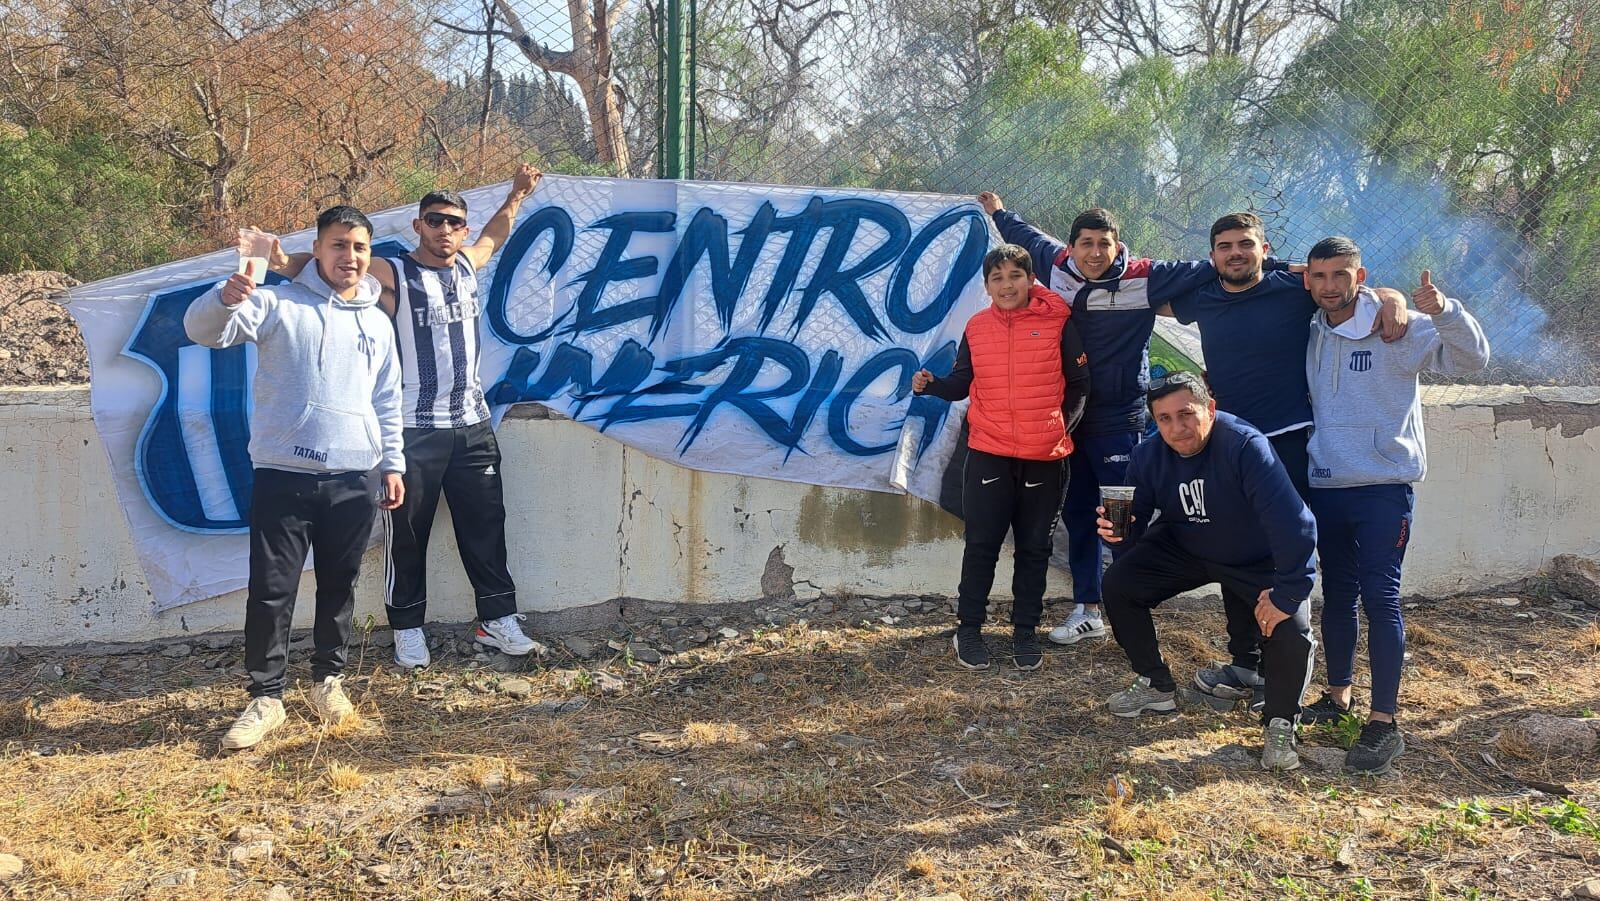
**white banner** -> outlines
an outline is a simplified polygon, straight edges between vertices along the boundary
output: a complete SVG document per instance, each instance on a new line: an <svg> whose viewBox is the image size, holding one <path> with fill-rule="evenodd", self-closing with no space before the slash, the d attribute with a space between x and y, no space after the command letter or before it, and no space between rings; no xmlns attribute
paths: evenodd
<svg viewBox="0 0 1600 901"><path fill-rule="evenodd" d="M948 372L967 319L985 304L980 261L998 239L979 205L964 197L872 191L547 176L523 208L509 240L480 276L483 384L497 414L513 403L536 401L651 455L695 469L868 490L907 492L958 511L962 405L910 394L911 377L919 368ZM77 288L69 301L89 347L94 419L107 449L122 504L158 610L237 590L247 584L247 526L253 473L247 451L254 347L210 350L188 340L181 319L190 302L237 268L230 249ZM414 205L373 214L375 255L396 256L412 248ZM506 184L465 193L476 228L500 206ZM288 252L309 250L314 233L309 229L282 237Z"/></svg>
<svg viewBox="0 0 1600 901"><path fill-rule="evenodd" d="M967 198L868 191L547 176L524 207L509 241L480 277L483 347L481 374L492 406L535 400L647 453L696 469L880 491L906 490L936 500L950 433L951 405L909 394L916 369L949 370L965 321L985 302L979 272L983 255L997 240L983 211ZM248 512L252 472L247 452L254 347L214 351L191 343L180 323L188 303L236 269L231 249L80 287L69 302L90 348L94 416L110 458L122 504L159 610L217 595L246 585ZM393 256L411 249L414 205L373 214L375 252ZM475 228L500 205L505 184L466 193ZM310 229L283 237L287 251L308 250L314 234Z"/></svg>

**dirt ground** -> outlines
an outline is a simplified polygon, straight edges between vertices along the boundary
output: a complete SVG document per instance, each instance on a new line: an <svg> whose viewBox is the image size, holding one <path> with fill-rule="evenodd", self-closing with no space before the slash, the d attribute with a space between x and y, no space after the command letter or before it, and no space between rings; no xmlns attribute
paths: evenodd
<svg viewBox="0 0 1600 901"><path fill-rule="evenodd" d="M0 275L0 387L72 384L88 383L89 368L85 345L75 322L65 308L48 299L79 283L67 275L51 272L24 272Z"/></svg>
<svg viewBox="0 0 1600 901"><path fill-rule="evenodd" d="M238 646L211 637L107 657L31 651L0 666L0 850L21 865L0 892L15 898L862 898L1265 897L1552 898L1600 876L1600 753L1532 730L1530 714L1556 714L1581 739L1600 709L1600 611L1550 596L1421 600L1409 609L1412 655L1401 698L1408 749L1395 776L1373 780L1340 774L1340 729L1307 730L1301 770L1284 776L1259 770L1260 727L1247 712L1198 709L1126 722L1107 715L1102 700L1129 679L1120 651L1108 641L1050 649L1044 670L1026 675L1009 668L1003 630L991 630L998 667L977 675L953 667L945 603L926 600L792 604L771 623L690 610L557 641L541 661L474 655L452 628L429 671L403 675L389 666L384 633L365 633L349 682L362 722L330 732L310 725L300 688L286 698L291 720L256 750L223 757L216 741L244 702ZM1214 604L1189 601L1159 614L1164 644L1180 680L1219 655L1224 626ZM303 649L291 670L305 685Z"/></svg>

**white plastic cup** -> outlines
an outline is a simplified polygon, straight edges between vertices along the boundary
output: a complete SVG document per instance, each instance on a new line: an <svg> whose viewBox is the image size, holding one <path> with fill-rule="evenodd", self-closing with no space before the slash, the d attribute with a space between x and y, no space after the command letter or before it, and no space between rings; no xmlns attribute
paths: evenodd
<svg viewBox="0 0 1600 901"><path fill-rule="evenodd" d="M268 263L272 253L274 238L271 234L254 229L240 229L238 250L239 256L237 273L247 275L256 286L263 283L268 271Z"/></svg>

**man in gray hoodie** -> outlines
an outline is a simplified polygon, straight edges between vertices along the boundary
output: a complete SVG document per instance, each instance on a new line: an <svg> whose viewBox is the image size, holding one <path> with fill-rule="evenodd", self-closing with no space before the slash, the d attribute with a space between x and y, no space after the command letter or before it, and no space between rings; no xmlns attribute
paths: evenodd
<svg viewBox="0 0 1600 901"><path fill-rule="evenodd" d="M1306 367L1315 424L1309 443L1309 502L1316 518L1324 597L1322 624L1329 690L1301 714L1305 723L1335 720L1351 711L1358 597L1368 623L1372 694L1369 720L1346 758L1346 770L1362 773L1386 773L1405 746L1395 720L1405 640L1400 598L1401 566L1412 528L1413 483L1425 477L1426 459L1418 375L1425 370L1455 377L1485 368L1490 348L1479 324L1458 301L1443 295L1425 270L1413 300L1420 313L1402 338L1387 344L1370 332L1381 303L1365 282L1359 246L1346 237L1322 239L1310 252L1304 281L1319 309L1313 317Z"/></svg>
<svg viewBox="0 0 1600 901"><path fill-rule="evenodd" d="M291 283L259 288L248 275L235 275L192 303L184 318L186 333L198 344L219 349L253 341L258 348L249 451L255 471L251 501L249 582L245 624L246 660L252 700L221 741L225 751L251 747L286 719L282 702L291 622L300 576L309 550L313 550L317 586L310 705L324 722L336 723L353 711L341 687L353 607L353 588L378 508L395 509L404 500L401 385L392 324L378 307L379 285L367 273L371 257L372 223L354 207L336 205L319 215L311 265Z"/></svg>

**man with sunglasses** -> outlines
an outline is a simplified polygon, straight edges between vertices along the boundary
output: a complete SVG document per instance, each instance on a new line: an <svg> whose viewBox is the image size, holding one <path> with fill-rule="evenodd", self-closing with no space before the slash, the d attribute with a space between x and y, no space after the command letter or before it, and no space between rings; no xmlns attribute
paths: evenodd
<svg viewBox="0 0 1600 901"><path fill-rule="evenodd" d="M386 614L394 634L395 662L404 669L426 667L431 661L423 625L426 619L426 553L440 495L449 502L458 546L467 577L473 586L479 623L474 636L478 643L521 657L537 646L521 629L514 586L507 564L501 457L479 377L479 311L477 271L485 266L508 238L523 201L532 193L543 173L525 162L518 168L506 198L470 245L466 201L456 192L438 191L424 195L412 225L419 238L414 250L370 269L382 287L382 307L395 319L404 396L405 503L386 519L385 541L387 560ZM304 255L287 256L275 252L274 269L292 277L304 263Z"/></svg>

